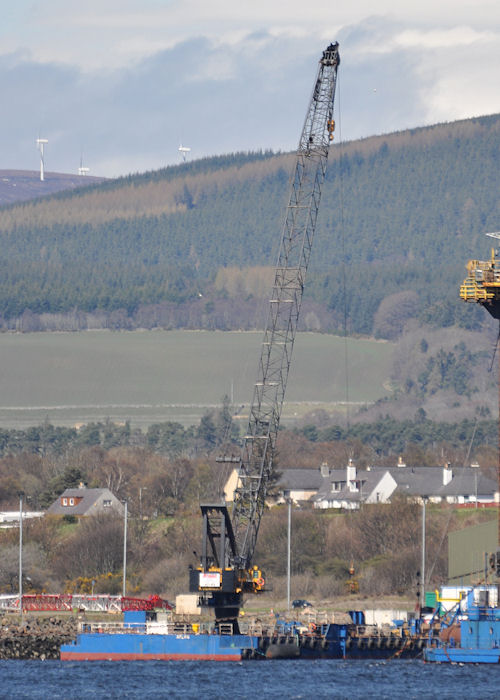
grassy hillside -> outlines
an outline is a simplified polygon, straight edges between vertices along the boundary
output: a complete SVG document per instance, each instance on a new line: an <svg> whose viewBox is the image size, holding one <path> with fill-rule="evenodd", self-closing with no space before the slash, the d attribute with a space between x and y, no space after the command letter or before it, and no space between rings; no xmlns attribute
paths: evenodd
<svg viewBox="0 0 500 700"><path fill-rule="evenodd" d="M72 193L64 192L44 200L0 209L0 238L3 254L0 263L0 311L3 327L14 327L23 313L59 315L62 328L71 314L74 327L86 327L99 315L114 327L146 326L219 328L252 327L245 305L250 294L262 293L247 284L252 267L274 265L292 156L264 154L242 154L193 162L155 172L111 181ZM482 232L498 228L500 209L497 168L500 151L500 114L377 137L332 147L305 301L311 305L311 328L331 330L342 328L346 311L350 332L384 335L376 316L382 301L404 291L410 294L404 315L442 326L458 323L473 328L482 317L480 310L466 308L457 301L457 292L468 257L488 255L488 243ZM228 284L220 283L222 269L242 270L240 285Z"/></svg>
<svg viewBox="0 0 500 700"><path fill-rule="evenodd" d="M4 428L37 425L47 420L55 424L70 425L109 418L142 426L165 420L177 420L187 425L197 423L208 409L219 405L224 394L232 396L235 407L239 407L244 423L248 418L248 407L256 374L261 333L169 332L118 333L100 332L76 333L0 334L2 400L0 407L0 425ZM299 334L296 343L284 412L285 423L318 406L329 408L346 399L344 341L338 337L318 334ZM348 339L350 380L349 400L356 403L372 402L386 394L393 346L389 343Z"/></svg>

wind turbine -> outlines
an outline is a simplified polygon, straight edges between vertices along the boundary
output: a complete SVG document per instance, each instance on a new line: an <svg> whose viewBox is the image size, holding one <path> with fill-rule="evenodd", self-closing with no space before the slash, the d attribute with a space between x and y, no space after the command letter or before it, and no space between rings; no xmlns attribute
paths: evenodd
<svg viewBox="0 0 500 700"><path fill-rule="evenodd" d="M85 176L89 173L90 169L89 167L84 167L83 164L83 155L81 155L80 161L80 165L78 169L78 175L81 176Z"/></svg>
<svg viewBox="0 0 500 700"><path fill-rule="evenodd" d="M40 152L40 180L44 182L44 146L48 143L48 139L42 138L37 138L36 141L37 146Z"/></svg>
<svg viewBox="0 0 500 700"><path fill-rule="evenodd" d="M192 148L183 146L182 145L181 143L178 149L179 153L182 155L183 161L184 162L186 162L186 158L188 153L190 153L191 149Z"/></svg>

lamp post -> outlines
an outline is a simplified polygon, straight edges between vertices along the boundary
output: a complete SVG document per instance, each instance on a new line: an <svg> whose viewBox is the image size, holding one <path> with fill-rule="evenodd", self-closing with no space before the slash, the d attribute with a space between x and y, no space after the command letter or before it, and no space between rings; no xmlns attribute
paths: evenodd
<svg viewBox="0 0 500 700"><path fill-rule="evenodd" d="M290 607L291 577L291 514L292 500L289 494L286 498L286 502L288 507L288 516L287 539L287 610L290 611Z"/></svg>
<svg viewBox="0 0 500 700"><path fill-rule="evenodd" d="M426 550L426 505L427 497L422 495L422 503L423 507L422 512L422 550L421 573L421 594L420 599L421 611L425 604L425 572Z"/></svg>
<svg viewBox="0 0 500 700"><path fill-rule="evenodd" d="M474 473L475 493L475 507L477 510L478 506L478 477L479 463L477 462L473 462L470 466L474 469Z"/></svg>
<svg viewBox="0 0 500 700"><path fill-rule="evenodd" d="M140 519L142 523L143 518L142 501L142 492L149 489L146 488L148 487L140 487L139 490L139 501Z"/></svg>
<svg viewBox="0 0 500 700"><path fill-rule="evenodd" d="M19 492L19 497L19 563L19 606L21 618L23 613L23 593L22 578L23 564L22 559L23 537L23 492Z"/></svg>
<svg viewBox="0 0 500 700"><path fill-rule="evenodd" d="M123 570L122 593L122 597L125 597L126 593L126 577L127 555L127 522L128 508L128 504L127 500L123 500L124 508L124 523L123 546Z"/></svg>

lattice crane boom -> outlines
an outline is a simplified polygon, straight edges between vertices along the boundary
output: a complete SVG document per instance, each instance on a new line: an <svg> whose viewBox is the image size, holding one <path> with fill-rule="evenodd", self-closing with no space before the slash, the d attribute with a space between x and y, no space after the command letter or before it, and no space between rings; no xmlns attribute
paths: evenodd
<svg viewBox="0 0 500 700"><path fill-rule="evenodd" d="M236 544L236 559L232 564L246 568L250 566L256 543L275 454L277 436L301 305L305 279L310 257L330 144L333 139L334 122L333 114L337 72L340 61L337 43L333 43L323 52L297 152L295 166L282 234L267 322L262 345L257 378L254 388L247 433L244 440L239 466L239 481L235 493L231 517Z"/></svg>
<svg viewBox="0 0 500 700"><path fill-rule="evenodd" d="M199 600L204 605L213 607L217 623L231 622L233 630L238 630L238 619L243 593L249 592L257 593L265 589L265 579L257 566L251 566L269 483L272 475L277 436L300 310L305 279L312 246L330 144L333 139L334 124L333 113L337 71L340 61L337 43L333 43L323 52L298 148L275 273L274 282L250 411L248 427L238 464L239 477L231 514L225 503L209 503L201 505L203 520L203 539L200 566L190 571L190 591L201 594Z"/></svg>

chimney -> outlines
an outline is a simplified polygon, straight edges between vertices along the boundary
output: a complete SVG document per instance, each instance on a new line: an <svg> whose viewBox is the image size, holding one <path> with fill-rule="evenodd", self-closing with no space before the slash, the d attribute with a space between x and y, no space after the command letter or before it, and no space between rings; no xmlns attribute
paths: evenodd
<svg viewBox="0 0 500 700"><path fill-rule="evenodd" d="M85 483L82 480L80 483L79 481L78 489L85 489L86 487Z"/></svg>
<svg viewBox="0 0 500 700"><path fill-rule="evenodd" d="M403 460L401 454L398 459L397 467L399 468L403 468L406 467L406 463Z"/></svg>
<svg viewBox="0 0 500 700"><path fill-rule="evenodd" d="M451 467L450 463L448 461L443 468L443 486L444 486L448 485L451 481L453 477L453 473L450 467Z"/></svg>
<svg viewBox="0 0 500 700"><path fill-rule="evenodd" d="M322 477L324 478L328 478L330 474L330 471L327 462L323 462L320 466L320 472Z"/></svg>
<svg viewBox="0 0 500 700"><path fill-rule="evenodd" d="M352 459L350 457L346 470L346 476L347 488L351 491L357 491L356 484L356 477L357 475L355 466Z"/></svg>

